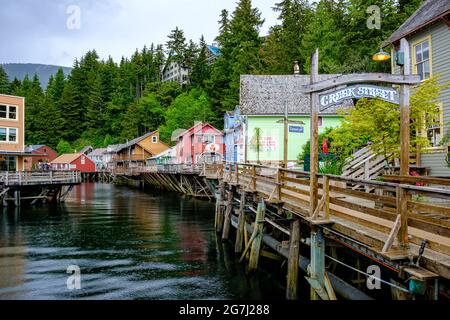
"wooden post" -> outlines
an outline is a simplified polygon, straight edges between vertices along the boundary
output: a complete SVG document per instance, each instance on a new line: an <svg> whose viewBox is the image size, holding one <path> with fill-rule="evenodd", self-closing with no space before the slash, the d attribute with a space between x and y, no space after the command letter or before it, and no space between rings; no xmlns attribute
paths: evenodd
<svg viewBox="0 0 450 320"><path fill-rule="evenodd" d="M226 182L222 181L220 187L220 199L219 208L217 226L217 230L216 228L217 233L221 233L223 229L224 212L224 208L225 190L225 183Z"/></svg>
<svg viewBox="0 0 450 320"><path fill-rule="evenodd" d="M311 262L308 268L309 277L306 278L311 286L311 300L336 300L336 297L330 281L326 273L325 266L325 240L323 233L321 229L313 226L311 233Z"/></svg>
<svg viewBox="0 0 450 320"><path fill-rule="evenodd" d="M409 240L408 235L408 199L409 195L407 191L399 186L396 188L397 202L397 211L400 218L400 229L398 233L398 237L399 245L402 249L408 249Z"/></svg>
<svg viewBox="0 0 450 320"><path fill-rule="evenodd" d="M328 220L330 217L330 181L328 176L324 176L323 186L324 198L325 199L324 206L325 216L325 220Z"/></svg>
<svg viewBox="0 0 450 320"><path fill-rule="evenodd" d="M310 93L310 107L311 111L310 116L310 162L310 216L313 216L318 203L318 176L317 178L318 170L318 111L318 93ZM317 48L315 52L311 57L311 85L318 81L318 73L319 53Z"/></svg>
<svg viewBox="0 0 450 320"><path fill-rule="evenodd" d="M291 224L291 230L289 251L287 280L286 299L289 300L298 300L298 283L299 261L300 235L300 219L295 219Z"/></svg>
<svg viewBox="0 0 450 320"><path fill-rule="evenodd" d="M276 179L277 185L277 198L280 202L282 198L282 192L283 174L284 174L282 170L278 169L277 174L277 181Z"/></svg>
<svg viewBox="0 0 450 320"><path fill-rule="evenodd" d="M400 175L405 176L409 176L410 144L410 87L406 84L402 84L400 87L400 156ZM403 37L400 42L401 48L404 53L404 58L403 75L411 75L411 68L410 49L408 41Z"/></svg>
<svg viewBox="0 0 450 320"><path fill-rule="evenodd" d="M284 168L288 169L288 136L289 132L288 127L289 127L288 122L288 107L286 103L285 102L285 106L284 125L284 153L283 162Z"/></svg>
<svg viewBox="0 0 450 320"><path fill-rule="evenodd" d="M264 200L261 200L258 206L255 223L254 233L257 233L252 244L250 255L249 266L249 272L256 270L258 266L259 259L262 241L263 235L263 231L266 207L265 206Z"/></svg>
<svg viewBox="0 0 450 320"><path fill-rule="evenodd" d="M236 236L235 249L235 253L237 253L238 254L242 252L245 224L245 207L246 195L245 190L242 189L241 192L240 206L239 209L238 226Z"/></svg>
<svg viewBox="0 0 450 320"><path fill-rule="evenodd" d="M252 165L252 183L253 191L256 191L257 184L255 183L257 182L256 179L256 166L254 165Z"/></svg>
<svg viewBox="0 0 450 320"><path fill-rule="evenodd" d="M22 206L21 205L21 192L20 190L16 190L14 193L15 206L18 207Z"/></svg>
<svg viewBox="0 0 450 320"><path fill-rule="evenodd" d="M368 160L366 160L366 162L364 164L364 179L368 181L369 179L370 181L370 164ZM365 191L368 193L370 192L370 188L367 184L365 187Z"/></svg>
<svg viewBox="0 0 450 320"><path fill-rule="evenodd" d="M230 187L230 190L228 191L228 195L227 199L226 208L225 218L223 227L222 240L225 241L229 239L230 230L231 226L231 221L233 205L233 194L234 192L233 187Z"/></svg>

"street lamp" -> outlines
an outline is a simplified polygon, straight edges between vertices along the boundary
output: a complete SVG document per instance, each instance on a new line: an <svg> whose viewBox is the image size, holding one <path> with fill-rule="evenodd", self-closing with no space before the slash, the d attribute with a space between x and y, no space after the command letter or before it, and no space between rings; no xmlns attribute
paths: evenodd
<svg viewBox="0 0 450 320"><path fill-rule="evenodd" d="M381 62L386 61L391 59L391 58L390 54L384 51L380 48L380 51L373 56L372 58L374 61Z"/></svg>

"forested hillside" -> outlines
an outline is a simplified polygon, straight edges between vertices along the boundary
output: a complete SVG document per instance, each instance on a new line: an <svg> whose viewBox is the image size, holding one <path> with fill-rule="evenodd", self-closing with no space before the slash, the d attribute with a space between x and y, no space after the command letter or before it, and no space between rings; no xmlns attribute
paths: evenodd
<svg viewBox="0 0 450 320"><path fill-rule="evenodd" d="M12 79L16 78L23 81L26 75L31 75L38 74L42 88L46 88L46 87L51 76L54 76L57 72L59 68L62 68L65 75L69 75L72 69L67 67L62 67L51 65L38 64L26 63L8 63L6 64L0 64L0 67L3 67L7 74L9 79L14 80Z"/></svg>
<svg viewBox="0 0 450 320"><path fill-rule="evenodd" d="M208 121L221 129L224 112L235 108L239 100L239 78L241 74L292 74L293 61L299 61L303 74L308 72L308 58L317 46L320 50L320 73L331 73L369 71L389 71L390 63L379 64L371 61L371 56L380 49L380 45L420 4L421 0L368 0L322 0L313 6L307 0L285 0L273 5L279 16L279 24L272 27L268 35L261 38L260 31L263 21L259 10L252 5L251 0L239 0L234 11L230 13L224 10L220 13L217 40L222 55L211 66L206 62L207 45L200 34L197 42L187 40L182 29L176 27L168 36L167 43L144 46L128 58L124 57L118 62L111 59L100 60L95 50L90 51L74 62L71 74L66 78L61 70L49 79L47 89L43 90L38 76L25 77L23 81L9 79L0 67L0 93L7 93L26 97L27 109L26 118L27 144L44 143L54 147L68 143L77 150L86 145L98 147L131 139L150 130L161 129L162 138L169 143L172 131L178 128L189 128L195 120ZM161 83L161 69L169 59L177 59L192 69L190 86L181 87L176 83ZM368 30L367 25L367 7L373 4L379 5L382 12L382 29Z"/></svg>

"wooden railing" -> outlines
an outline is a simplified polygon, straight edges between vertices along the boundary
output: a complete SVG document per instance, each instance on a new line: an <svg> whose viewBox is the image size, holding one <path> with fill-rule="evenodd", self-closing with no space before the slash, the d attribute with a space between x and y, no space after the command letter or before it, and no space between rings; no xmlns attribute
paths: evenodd
<svg viewBox="0 0 450 320"><path fill-rule="evenodd" d="M256 192L261 195L269 202L282 204L293 212L312 221L338 221L345 225L354 224L373 231L374 236L383 234L383 242L378 244L380 252L387 253L395 246L397 250L407 248L410 243L421 245L425 239L428 243L428 248L450 256L450 190L445 189L442 185L450 185L449 181L423 177L407 177L389 178L392 182L357 179L330 175L319 174L318 196L319 200L313 211L310 202L310 174L306 172L248 164L225 164L220 178L232 185L238 185L248 192ZM429 187L409 185L405 182L413 184L420 181L441 186L439 187ZM363 190L355 190L354 186L363 186Z"/></svg>
<svg viewBox="0 0 450 320"><path fill-rule="evenodd" d="M136 154L138 155L115 155L112 157L112 161L114 162L121 161L143 161L145 162L147 157L145 155L141 154Z"/></svg>
<svg viewBox="0 0 450 320"><path fill-rule="evenodd" d="M29 185L52 184L74 184L81 183L81 173L76 171L47 171L43 172L0 172L0 183L6 186L18 186Z"/></svg>

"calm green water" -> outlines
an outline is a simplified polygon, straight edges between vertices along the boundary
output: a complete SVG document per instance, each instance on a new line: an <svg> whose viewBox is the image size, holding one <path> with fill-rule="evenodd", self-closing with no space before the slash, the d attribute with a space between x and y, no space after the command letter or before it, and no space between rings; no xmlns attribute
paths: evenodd
<svg viewBox="0 0 450 320"><path fill-rule="evenodd" d="M247 278L243 267L237 263L228 246L217 240L213 228L214 205L208 202L185 198L173 193L155 194L150 191L144 191L104 184L84 184L73 191L62 207L41 207L5 210L0 213L0 299L186 299L282 299L284 293L277 280L267 272L262 272ZM81 270L81 290L69 290L66 283L70 275L66 273L69 265L78 265Z"/></svg>

